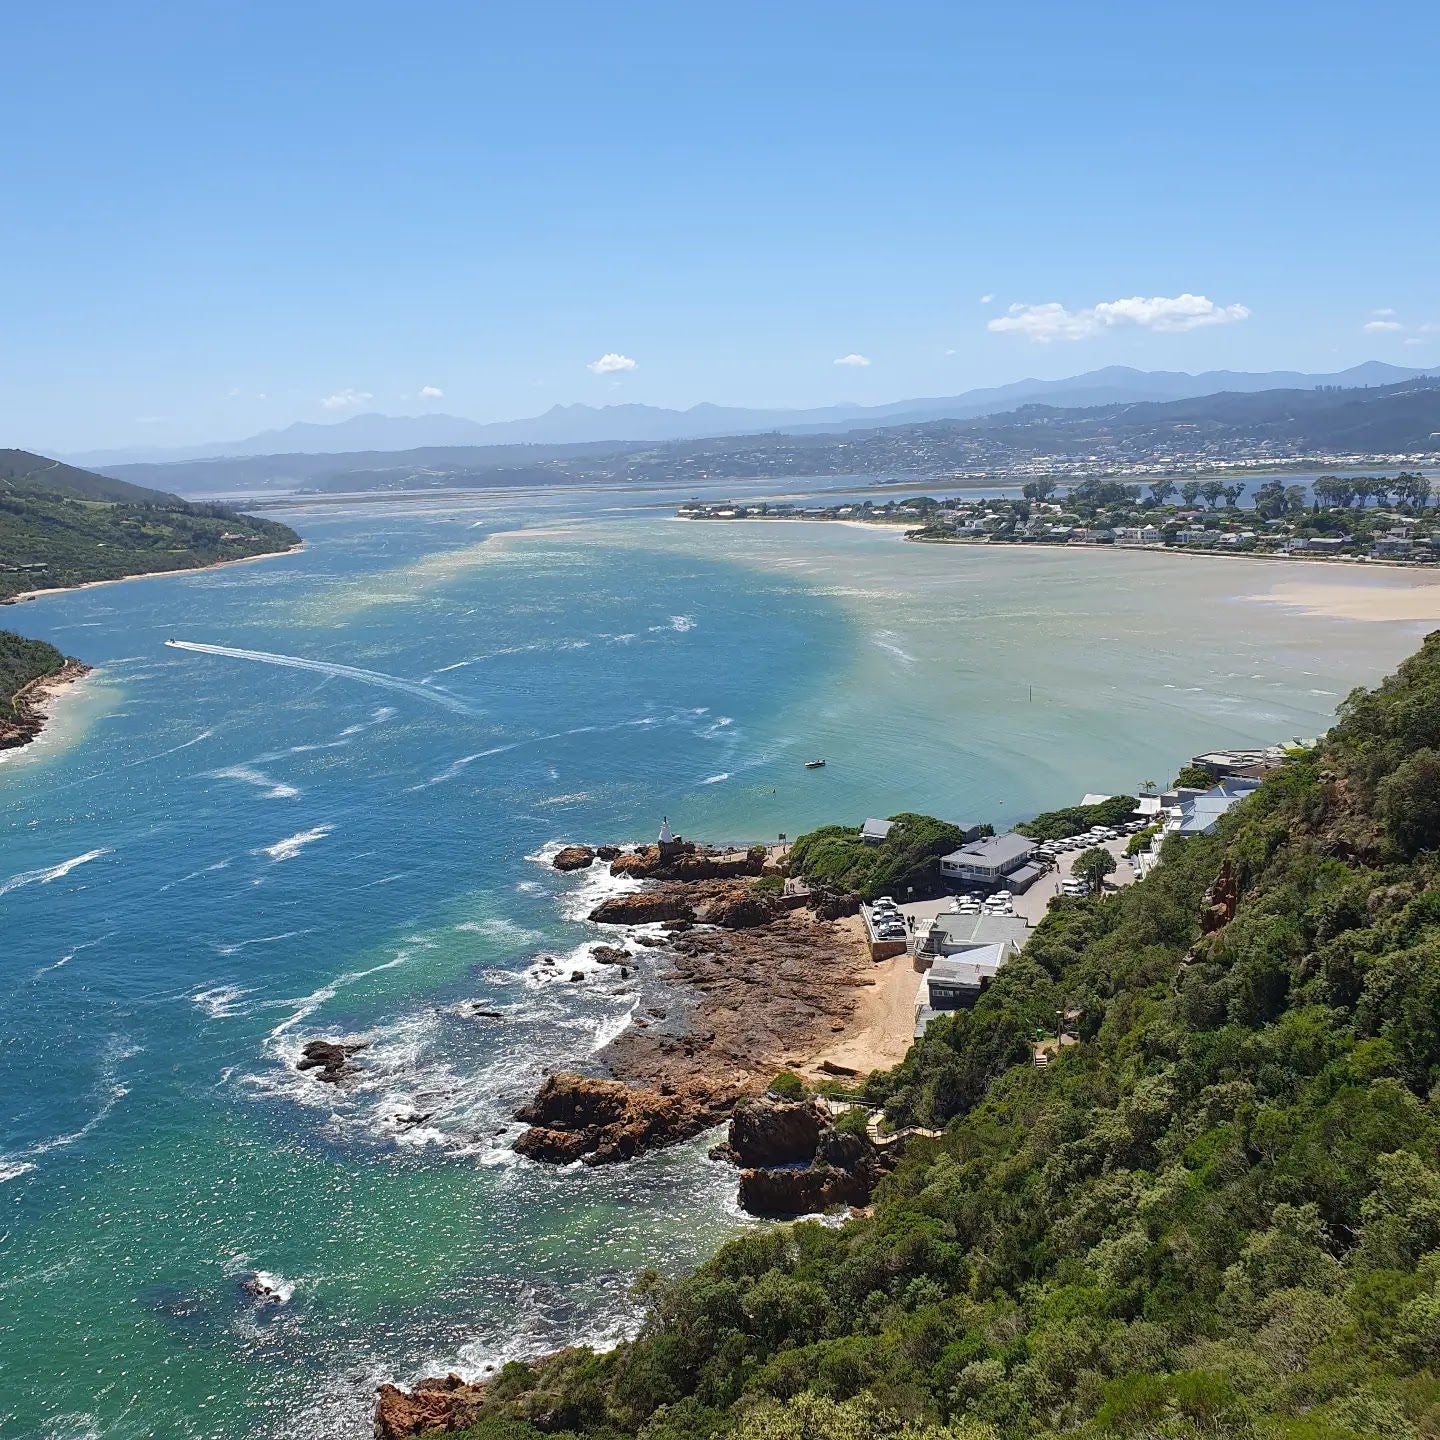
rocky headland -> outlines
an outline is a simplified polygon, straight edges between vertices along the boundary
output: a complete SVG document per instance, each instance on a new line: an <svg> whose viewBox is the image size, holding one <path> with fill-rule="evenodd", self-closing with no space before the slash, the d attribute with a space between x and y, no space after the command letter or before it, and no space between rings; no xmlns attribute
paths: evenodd
<svg viewBox="0 0 1440 1440"><path fill-rule="evenodd" d="M856 1009L859 992L873 983L863 938L853 921L817 916L805 897L755 883L776 872L763 847L722 851L686 842L605 853L603 847L566 846L551 862L564 872L608 864L610 874L644 882L641 889L605 899L590 912L589 921L602 926L647 928L633 938L647 943L666 1001L637 1015L623 1033L596 1056L599 1075L555 1074L516 1116L529 1126L514 1148L534 1160L604 1164L689 1138L729 1118L743 1099L761 1094L780 1070L800 1067L842 1031ZM621 946L606 947L606 962L620 963Z"/></svg>
<svg viewBox="0 0 1440 1440"><path fill-rule="evenodd" d="M9 717L0 718L0 750L20 747L36 739L41 733L48 717L47 703L58 689L79 679L90 672L91 667L75 660L67 659L59 669L30 681L12 696Z"/></svg>

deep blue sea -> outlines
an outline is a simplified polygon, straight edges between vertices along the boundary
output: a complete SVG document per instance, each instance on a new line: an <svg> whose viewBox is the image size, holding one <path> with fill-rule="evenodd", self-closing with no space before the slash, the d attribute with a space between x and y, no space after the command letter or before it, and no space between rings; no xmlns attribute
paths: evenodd
<svg viewBox="0 0 1440 1440"><path fill-rule="evenodd" d="M702 526L669 520L648 496L589 491L293 510L308 548L287 558L44 597L0 617L98 667L59 707L44 741L0 765L0 1433L22 1437L364 1437L373 1385L455 1366L471 1371L578 1339L613 1339L634 1321L627 1288L641 1266L687 1267L740 1227L732 1173L705 1158L705 1140L617 1168L555 1171L514 1159L512 1114L548 1068L585 1063L660 982L654 967L631 982L585 960L585 912L604 882L560 879L543 862L561 840L646 840L667 814L686 834L750 840L909 807L1001 820L1178 765L1202 745L1318 732L1349 684L1373 677L1413 646L1415 626L1345 626L1244 599L1250 568L1137 557L937 551L845 526ZM293 1068L303 1044L320 1036L365 1041L363 1076L353 1087L327 1087ZM285 1302L258 1304L239 1283L258 1271Z"/></svg>

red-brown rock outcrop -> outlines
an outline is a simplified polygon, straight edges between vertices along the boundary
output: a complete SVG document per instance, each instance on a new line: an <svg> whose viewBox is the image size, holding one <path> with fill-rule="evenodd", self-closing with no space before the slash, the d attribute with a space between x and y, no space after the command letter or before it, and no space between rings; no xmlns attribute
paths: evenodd
<svg viewBox="0 0 1440 1440"><path fill-rule="evenodd" d="M814 1157L822 1134L831 1124L830 1116L817 1101L789 1102L760 1098L740 1103L731 1119L726 1149L727 1157L743 1168L759 1168L809 1163Z"/></svg>
<svg viewBox="0 0 1440 1440"><path fill-rule="evenodd" d="M554 857L551 863L556 871L569 872L587 868L596 860L596 852L592 847L585 845L569 845L560 850Z"/></svg>
<svg viewBox="0 0 1440 1440"><path fill-rule="evenodd" d="M744 851L718 851L682 840L663 857L659 847L654 845L622 853L610 862L612 873L636 879L670 880L687 882L711 879L729 879L759 876L765 867L767 853L764 846L754 846Z"/></svg>
<svg viewBox="0 0 1440 1440"><path fill-rule="evenodd" d="M694 910L686 898L668 889L643 891L611 897L591 911L588 918L594 923L631 925L646 924L662 921L692 921L696 918Z"/></svg>
<svg viewBox="0 0 1440 1440"><path fill-rule="evenodd" d="M621 1081L562 1073L548 1077L532 1102L515 1117L532 1126L515 1143L515 1151L529 1158L563 1164L582 1158L590 1165L629 1159L646 1150L672 1144L688 1138L718 1122L735 1102L736 1093L701 1081L666 1092L633 1087Z"/></svg>
<svg viewBox="0 0 1440 1440"><path fill-rule="evenodd" d="M478 1419L484 1394L484 1385L464 1381L457 1375L452 1375L423 1379L409 1392L391 1384L382 1385L378 1390L373 1432L377 1440L406 1440L435 1431L452 1432L469 1427Z"/></svg>

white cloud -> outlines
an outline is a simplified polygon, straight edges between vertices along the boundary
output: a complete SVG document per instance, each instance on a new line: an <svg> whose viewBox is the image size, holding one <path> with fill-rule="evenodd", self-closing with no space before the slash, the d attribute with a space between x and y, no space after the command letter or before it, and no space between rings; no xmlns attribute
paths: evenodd
<svg viewBox="0 0 1440 1440"><path fill-rule="evenodd" d="M442 388L430 385L424 385L419 391L419 397L423 399L436 399L443 398L445 393Z"/></svg>
<svg viewBox="0 0 1440 1440"><path fill-rule="evenodd" d="M1389 318L1395 316L1396 312L1394 308L1390 307L1381 307L1373 309L1370 313L1373 317L1382 318Z"/></svg>
<svg viewBox="0 0 1440 1440"><path fill-rule="evenodd" d="M1006 315L988 321L987 330L999 333L1016 333L1038 343L1084 339L1116 329L1136 327L1163 332L1182 332L1205 326L1238 322L1249 318L1251 312L1244 304L1219 305L1204 296L1186 293L1173 297L1133 297L1100 303L1092 307L1070 310L1056 301L1037 305L1013 304Z"/></svg>
<svg viewBox="0 0 1440 1440"><path fill-rule="evenodd" d="M1405 339L1403 344L1410 345L1419 345L1427 343L1425 337L1417 336L1412 336Z"/></svg>
<svg viewBox="0 0 1440 1440"><path fill-rule="evenodd" d="M994 293L987 293L979 297L978 303L983 306L991 304L995 298Z"/></svg>
<svg viewBox="0 0 1440 1440"><path fill-rule="evenodd" d="M368 392L363 392L347 387L320 399L320 405L325 410L341 410L356 407L372 400L374 396Z"/></svg>
<svg viewBox="0 0 1440 1440"><path fill-rule="evenodd" d="M1403 326L1398 321L1386 319L1376 319L1365 322L1363 329L1367 332L1392 332L1401 330Z"/></svg>
<svg viewBox="0 0 1440 1440"><path fill-rule="evenodd" d="M843 366L857 368L869 367L872 363L870 359L861 354L853 352L837 358L832 363L837 366Z"/></svg>
<svg viewBox="0 0 1440 1440"><path fill-rule="evenodd" d="M632 371L637 368L637 361L625 355L615 352L607 352L598 359L588 363L586 368L596 375L606 375Z"/></svg>

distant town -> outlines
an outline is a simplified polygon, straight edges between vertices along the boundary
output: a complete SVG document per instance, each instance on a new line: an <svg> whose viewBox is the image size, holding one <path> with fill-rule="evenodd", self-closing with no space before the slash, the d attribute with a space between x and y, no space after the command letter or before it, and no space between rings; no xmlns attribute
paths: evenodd
<svg viewBox="0 0 1440 1440"><path fill-rule="evenodd" d="M914 496L892 501L860 501L824 506L795 503L688 502L678 507L677 516L691 520L790 520L855 522L902 527L908 540L939 543L1072 545L1245 554L1310 559L1327 557L1410 565L1434 564L1440 556L1440 508L1432 504L1432 484L1420 471L1402 471L1396 476L1327 475L1306 486L1274 477L1250 487L1241 481L1153 478L1144 486L1093 477L1063 488L1054 475L1025 482L1020 499Z"/></svg>

